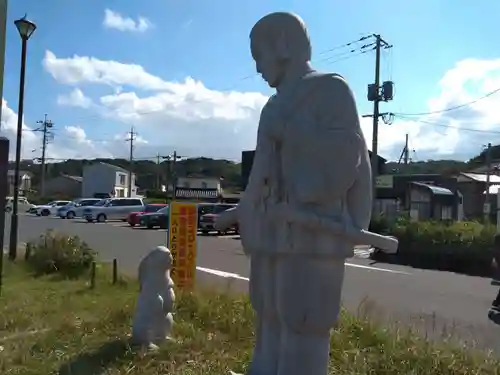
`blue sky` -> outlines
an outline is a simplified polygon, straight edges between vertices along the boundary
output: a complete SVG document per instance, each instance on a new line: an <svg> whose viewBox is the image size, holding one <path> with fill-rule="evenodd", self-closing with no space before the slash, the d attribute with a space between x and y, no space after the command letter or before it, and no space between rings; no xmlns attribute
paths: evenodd
<svg viewBox="0 0 500 375"><path fill-rule="evenodd" d="M26 14L39 26L29 43L25 103L25 124L30 128L47 113L55 124L55 139L48 149L53 158L122 155L127 148L121 137L134 124L140 137L137 147L137 157L147 157L158 152L167 153L177 149L190 156L198 155L237 158L240 149L253 147L259 110L265 97L271 92L254 72L248 44L248 33L254 23L266 13L281 10L297 12L308 25L313 44L315 66L320 70L339 72L348 79L357 97L360 113L370 113L371 105L366 99L366 85L374 80L374 53L368 53L331 64L344 49L321 53L367 34L378 33L395 48L382 54L382 79L390 79L396 82L396 96L393 102L381 105L384 111L411 113L439 109L471 99L500 83L500 50L496 47L496 26L500 3L488 0L477 3L461 0L405 2L393 0L336 2L321 0L311 3L295 0L245 2L232 0L192 1L149 0L145 2L126 0L11 0L9 4L4 90L4 98L12 111L17 113L17 104L21 42L12 21ZM409 132L415 158L469 157L480 151L482 144L500 138L500 134L463 131L461 127L487 130L495 126L496 118L482 106L467 112L456 112L456 116L434 118L399 119L381 133L382 155L394 159L400 151L405 132ZM96 67L94 61L65 69L65 80L56 72L76 56L94 58L101 62L121 62L120 69L131 64L139 65L146 72L165 82L177 82L181 85L168 95L169 110L152 101L154 96L170 89L152 89L143 76L106 79L107 69L118 75L118 68L98 68L97 79L82 78L82 74ZM147 26L144 31L123 31L103 26L106 9L134 20L143 17ZM87 106L62 104L58 97L67 96L75 88L96 105ZM28 131L23 154L27 158L38 142L38 134ZM148 115L124 116L123 106L146 106ZM190 104L184 101L183 114L174 113L173 104L180 94L183 98L194 96L196 100ZM202 83L205 91L192 86L189 96L182 85L187 76ZM120 102L123 107L108 107L122 93L135 94L135 101ZM232 95L230 106L224 98L212 99L218 92L228 90L241 93L241 97ZM55 55L50 68L43 63L47 50ZM473 62L459 69L457 63L473 58ZM12 118L4 110L3 123L12 123ZM438 83L448 74L446 88ZM9 125L3 125L4 131L10 136ZM103 95L108 97L107 108L102 101ZM364 128L369 134L369 125L366 121ZM257 98L250 93L263 93ZM159 108L152 116L151 108Z"/></svg>

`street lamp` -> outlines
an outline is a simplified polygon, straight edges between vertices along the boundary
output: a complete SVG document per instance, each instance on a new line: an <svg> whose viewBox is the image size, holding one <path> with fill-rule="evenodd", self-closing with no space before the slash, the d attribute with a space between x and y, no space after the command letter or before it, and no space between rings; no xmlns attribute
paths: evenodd
<svg viewBox="0 0 500 375"><path fill-rule="evenodd" d="M13 191L13 205L11 223L9 250L9 259L15 260L17 255L18 237L18 200L19 194L21 150L22 136L22 127L24 107L24 94L25 78L26 62L27 42L34 32L36 28L35 24L27 19L26 16L14 22L22 40L21 65L19 89L18 117L17 128L16 153Z"/></svg>

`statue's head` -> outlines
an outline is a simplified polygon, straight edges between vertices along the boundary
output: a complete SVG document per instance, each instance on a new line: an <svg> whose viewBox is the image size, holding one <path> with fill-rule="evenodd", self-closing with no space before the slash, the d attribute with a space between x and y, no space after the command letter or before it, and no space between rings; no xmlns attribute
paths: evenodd
<svg viewBox="0 0 500 375"><path fill-rule="evenodd" d="M146 257L144 257L139 266L139 281L141 282L147 278L153 278L162 277L166 276L166 272L170 270L173 264L173 258L171 253L169 249L164 246L158 246L150 252Z"/></svg>
<svg viewBox="0 0 500 375"><path fill-rule="evenodd" d="M278 87L290 66L305 65L309 63L312 53L310 39L305 25L301 18L295 14L283 12L275 12L267 15L258 21L252 29L250 34L251 52L256 64L256 70L271 87Z"/></svg>

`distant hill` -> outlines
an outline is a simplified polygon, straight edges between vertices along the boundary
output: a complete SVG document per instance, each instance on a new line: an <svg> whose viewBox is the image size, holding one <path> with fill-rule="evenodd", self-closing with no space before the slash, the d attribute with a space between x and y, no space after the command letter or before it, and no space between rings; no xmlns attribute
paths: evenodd
<svg viewBox="0 0 500 375"><path fill-rule="evenodd" d="M193 158L177 161L177 172L179 177L195 176L204 177L223 177L222 184L224 188L231 191L240 189L241 183L241 164L222 159L200 158ZM385 166L386 173L391 174L437 174L450 175L469 170L484 164L485 158L485 151L466 162L453 160L434 160L411 162L407 166L393 162L387 162ZM137 176L137 183L142 189L155 190L158 178L161 184L165 184L171 176L168 162L157 164L150 160L136 160L132 165L132 170ZM47 164L47 178L55 177L63 174L82 176L83 165L96 161L101 161L128 169L130 163L125 159L69 160L63 162L51 163ZM40 177L40 164L34 164L32 160L24 160L21 164L21 169L32 173L34 187L38 184ZM500 160L500 145L492 147L492 160ZM13 162L9 168L14 168Z"/></svg>
<svg viewBox="0 0 500 375"><path fill-rule="evenodd" d="M231 190L235 190L239 189L241 177L240 164L225 160L216 160L208 158L194 158L178 161L176 164L177 173L179 177L195 176L214 177L223 177L222 185L226 189ZM132 165L132 171L137 175L137 185L142 189L155 189L159 178L160 184L166 184L167 180L171 177L171 171L169 165L166 161L158 164L150 160L135 160ZM47 169L46 178L56 177L62 174L81 176L84 165L97 161L105 162L114 165L122 167L128 170L130 166L129 160L121 159L105 159L83 160L74 160L70 159L66 161L47 164ZM37 186L40 180L41 166L30 161L21 162L21 169L33 173L33 186ZM10 168L13 170L14 166L12 162Z"/></svg>

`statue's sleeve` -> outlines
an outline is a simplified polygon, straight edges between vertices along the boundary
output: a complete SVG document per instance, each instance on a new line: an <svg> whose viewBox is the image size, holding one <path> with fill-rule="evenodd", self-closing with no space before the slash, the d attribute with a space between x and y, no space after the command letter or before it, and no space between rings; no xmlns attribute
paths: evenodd
<svg viewBox="0 0 500 375"><path fill-rule="evenodd" d="M353 93L342 77L333 75L325 75L319 79L312 94L311 101L314 118L312 140L310 147L310 157L313 161L307 177L301 181L302 203L311 203L318 204L343 198L356 179L362 155L367 152L365 140L361 130L358 113Z"/></svg>

